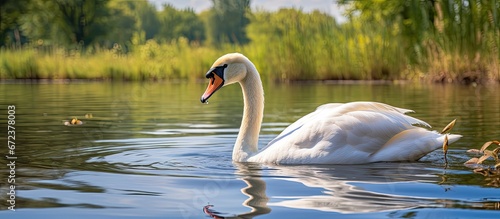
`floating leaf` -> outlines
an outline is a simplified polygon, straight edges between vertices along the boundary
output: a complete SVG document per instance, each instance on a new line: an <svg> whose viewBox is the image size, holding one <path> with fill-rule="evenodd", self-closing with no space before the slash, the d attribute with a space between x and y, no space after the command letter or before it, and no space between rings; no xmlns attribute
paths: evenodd
<svg viewBox="0 0 500 219"><path fill-rule="evenodd" d="M466 151L469 153L483 154L478 158L472 158L463 164L471 168L476 167L473 172L486 176L491 176L498 177L491 182L486 185L491 185L496 187L500 187L500 158L499 160L500 147L497 147L492 150L487 149L491 144L495 144L500 145L500 141L496 140L489 141L484 143L480 150L476 149L470 149ZM489 166L480 165L490 157L493 157L495 161L494 169Z"/></svg>
<svg viewBox="0 0 500 219"><path fill-rule="evenodd" d="M79 121L76 117L71 120L69 121L64 121L64 125L69 126L82 125L83 123L80 119Z"/></svg>
<svg viewBox="0 0 500 219"><path fill-rule="evenodd" d="M491 156L494 156L494 152L489 150L485 150L483 153Z"/></svg>
<svg viewBox="0 0 500 219"><path fill-rule="evenodd" d="M441 134L443 134L451 130L454 126L456 122L456 119L455 119L452 121L445 127L443 129L441 132Z"/></svg>
<svg viewBox="0 0 500 219"><path fill-rule="evenodd" d="M485 150L484 153L484 155L479 158L477 163L480 164L484 161L490 157L491 157L491 151L487 150Z"/></svg>
<svg viewBox="0 0 500 219"><path fill-rule="evenodd" d="M484 144L483 145L480 150L482 152L488 147L492 144L495 144L500 145L500 142L496 140L492 141L489 141Z"/></svg>
<svg viewBox="0 0 500 219"><path fill-rule="evenodd" d="M489 175L489 173L488 169L481 168L477 168L472 171L475 173L477 173L482 175L485 176Z"/></svg>
<svg viewBox="0 0 500 219"><path fill-rule="evenodd" d="M476 149L470 149L465 152L470 153L478 154L483 152L479 151L481 150Z"/></svg>
<svg viewBox="0 0 500 219"><path fill-rule="evenodd" d="M477 164L478 162L478 158L474 157L475 158L472 158L465 162L464 164Z"/></svg>
<svg viewBox="0 0 500 219"><path fill-rule="evenodd" d="M72 119L70 123L73 125L78 125L82 124L82 121L77 119L76 117Z"/></svg>
<svg viewBox="0 0 500 219"><path fill-rule="evenodd" d="M496 147L498 148L495 148L492 152L497 155L498 155L498 154L500 151L500 147Z"/></svg>
<svg viewBox="0 0 500 219"><path fill-rule="evenodd" d="M498 154L500 150L500 147L495 148L491 153L491 156L494 158L496 163L500 162L499 161Z"/></svg>

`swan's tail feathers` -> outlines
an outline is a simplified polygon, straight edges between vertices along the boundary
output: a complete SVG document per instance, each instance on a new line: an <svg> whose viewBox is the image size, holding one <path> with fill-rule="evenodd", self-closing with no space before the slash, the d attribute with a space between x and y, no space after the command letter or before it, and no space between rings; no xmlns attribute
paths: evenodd
<svg viewBox="0 0 500 219"><path fill-rule="evenodd" d="M409 123L412 125L415 125L424 127L428 128L432 128L432 126L426 122L422 120L406 115L404 115L404 119Z"/></svg>
<svg viewBox="0 0 500 219"><path fill-rule="evenodd" d="M392 107L394 108L399 112L404 114L411 113L415 113L415 111L413 110L402 108L396 107Z"/></svg>
<svg viewBox="0 0 500 219"><path fill-rule="evenodd" d="M392 138L382 147L376 152L371 155L371 162L390 161L414 161L437 149L442 147L446 135L444 135L434 131L429 131L423 128L413 128L401 132ZM448 145L458 140L463 136L455 134L447 134L448 138Z"/></svg>

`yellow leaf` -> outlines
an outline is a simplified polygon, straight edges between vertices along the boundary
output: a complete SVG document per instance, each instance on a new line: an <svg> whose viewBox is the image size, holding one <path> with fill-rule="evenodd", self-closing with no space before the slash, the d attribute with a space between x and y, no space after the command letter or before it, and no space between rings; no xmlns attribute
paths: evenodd
<svg viewBox="0 0 500 219"><path fill-rule="evenodd" d="M441 132L441 134L443 134L451 130L454 126L456 122L456 119L455 119L452 121L445 127L443 129Z"/></svg>
<svg viewBox="0 0 500 219"><path fill-rule="evenodd" d="M448 142L448 138L446 134L444 140L443 144L443 148L444 156L445 164L447 164L448 163L447 158Z"/></svg>
<svg viewBox="0 0 500 219"><path fill-rule="evenodd" d="M442 145L443 149L443 153L444 151L445 155L448 149L448 139L447 135L445 135L444 142L443 143L443 147Z"/></svg>
<svg viewBox="0 0 500 219"><path fill-rule="evenodd" d="M500 142L499 142L495 140L493 141L489 141L484 144L483 145L480 150L482 152L493 143L495 144L499 144L500 146Z"/></svg>
<svg viewBox="0 0 500 219"><path fill-rule="evenodd" d="M490 154L486 154L486 153L478 159L477 163L480 164L491 156Z"/></svg>
<svg viewBox="0 0 500 219"><path fill-rule="evenodd" d="M474 157L475 158L472 158L465 162L464 164L477 164L478 162L478 158Z"/></svg>
<svg viewBox="0 0 500 219"><path fill-rule="evenodd" d="M495 148L492 152L493 152L493 154L499 155L498 154L500 151L500 147Z"/></svg>
<svg viewBox="0 0 500 219"><path fill-rule="evenodd" d="M470 149L465 152L469 153L473 153L477 154L481 153L480 150L476 149Z"/></svg>

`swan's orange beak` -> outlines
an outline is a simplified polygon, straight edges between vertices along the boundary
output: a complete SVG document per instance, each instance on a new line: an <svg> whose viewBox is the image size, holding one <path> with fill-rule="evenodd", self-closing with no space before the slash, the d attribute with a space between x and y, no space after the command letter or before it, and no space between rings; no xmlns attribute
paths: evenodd
<svg viewBox="0 0 500 219"><path fill-rule="evenodd" d="M224 81L219 75L212 73L209 77L208 75L206 76L210 78L210 81L206 90L203 95L202 94L201 101L202 103L206 103L207 101L212 95L214 93L223 86L224 82Z"/></svg>

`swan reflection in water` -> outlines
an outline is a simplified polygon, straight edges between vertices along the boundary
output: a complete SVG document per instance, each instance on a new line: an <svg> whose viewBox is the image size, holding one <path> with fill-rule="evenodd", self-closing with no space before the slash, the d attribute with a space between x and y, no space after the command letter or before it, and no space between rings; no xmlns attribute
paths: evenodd
<svg viewBox="0 0 500 219"><path fill-rule="evenodd" d="M268 203L269 199L266 194L266 183L261 177L262 165L253 163L234 163L235 167L237 167L236 174L242 181L246 183L247 186L241 189L242 194L246 195L248 198L241 204L244 206L250 208L250 211L246 213L235 215L221 213L211 209L212 205L208 205L203 208L203 210L208 216L219 219L220 218L252 218L255 216L271 213L271 209L268 207Z"/></svg>
<svg viewBox="0 0 500 219"><path fill-rule="evenodd" d="M223 214L216 211L217 206L205 206L204 210L206 214L214 218L252 218L256 216L271 213L271 206L299 209L305 209L339 213L343 214L362 213L390 212L405 209L434 206L438 203L429 198L415 197L400 195L396 195L396 183L412 182L426 183L437 183L440 178L435 175L429 175L436 172L429 170L428 164L418 163L376 163L368 165L345 165L265 166L260 164L236 163L236 174L248 185L240 191L249 198L243 202L243 206L250 208L249 212L237 215L231 214ZM274 189L286 186L286 191L291 194L276 194ZM370 191L364 187L376 186L381 192ZM273 197L269 198L266 194L266 189L274 193ZM263 171L266 177L262 179ZM284 193L282 189L276 192ZM289 187L291 185L297 188Z"/></svg>

